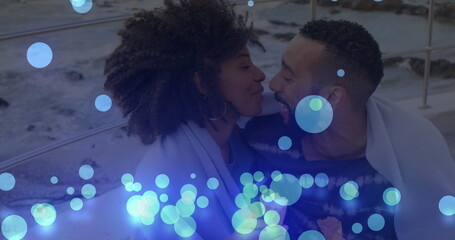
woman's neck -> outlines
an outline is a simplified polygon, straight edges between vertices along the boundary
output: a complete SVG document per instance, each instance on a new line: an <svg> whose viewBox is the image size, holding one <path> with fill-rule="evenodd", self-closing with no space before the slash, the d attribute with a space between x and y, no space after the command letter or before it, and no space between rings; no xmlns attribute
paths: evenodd
<svg viewBox="0 0 455 240"><path fill-rule="evenodd" d="M228 164L230 159L229 152L229 146L228 141L236 124L236 118L232 118L226 117L226 121L222 120L208 120L204 123L207 130L214 140L220 149L223 158L225 163Z"/></svg>

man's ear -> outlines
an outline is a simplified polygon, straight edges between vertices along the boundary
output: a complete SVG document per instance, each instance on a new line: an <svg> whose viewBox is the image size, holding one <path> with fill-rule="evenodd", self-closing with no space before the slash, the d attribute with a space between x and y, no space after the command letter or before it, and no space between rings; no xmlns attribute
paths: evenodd
<svg viewBox="0 0 455 240"><path fill-rule="evenodd" d="M202 95L206 95L208 91L207 90L206 86L204 84L201 76L199 72L195 72L194 74L193 72L193 81L195 85L198 90Z"/></svg>
<svg viewBox="0 0 455 240"><path fill-rule="evenodd" d="M322 92L323 92L322 96L324 96L331 105L333 110L336 110L342 107L346 103L348 95L347 96L347 91L344 87L340 86L335 86L331 85L333 86L328 86L324 88Z"/></svg>

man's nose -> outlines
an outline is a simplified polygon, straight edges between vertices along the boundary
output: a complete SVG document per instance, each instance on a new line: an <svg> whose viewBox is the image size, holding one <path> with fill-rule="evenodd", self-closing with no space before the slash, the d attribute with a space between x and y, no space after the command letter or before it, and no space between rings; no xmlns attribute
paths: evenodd
<svg viewBox="0 0 455 240"><path fill-rule="evenodd" d="M271 80L269 83L269 89L275 92L278 92L280 90L279 86L278 74L276 74Z"/></svg>

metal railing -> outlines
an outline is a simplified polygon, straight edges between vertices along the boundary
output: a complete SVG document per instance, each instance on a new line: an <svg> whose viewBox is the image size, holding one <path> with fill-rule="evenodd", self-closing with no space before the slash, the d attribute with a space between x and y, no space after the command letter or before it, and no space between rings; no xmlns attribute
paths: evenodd
<svg viewBox="0 0 455 240"><path fill-rule="evenodd" d="M122 127L127 125L127 119L123 119L116 122L107 124L101 127L87 131L81 134L37 149L0 162L0 172L26 162L36 157L78 141L118 128ZM453 49L455 48L455 44L435 47L432 46L432 34L434 15L434 0L430 0L429 5L427 40L427 47L423 49L419 49L411 51L406 51L383 56L383 59L419 53L425 53L424 88L423 86L422 100L422 104L421 108L427 108L429 107L427 103L431 60L431 55L432 51L440 50ZM61 25L54 26L31 30L0 35L0 41L47 33L101 24L119 21L123 21L132 15L128 14L118 16L91 20ZM316 0L311 0L311 16L310 20L316 20ZM260 1L256 1L256 3L271 2L277 2L283 0L264 0ZM232 3L241 4L247 4L247 1L240 1L231 1Z"/></svg>

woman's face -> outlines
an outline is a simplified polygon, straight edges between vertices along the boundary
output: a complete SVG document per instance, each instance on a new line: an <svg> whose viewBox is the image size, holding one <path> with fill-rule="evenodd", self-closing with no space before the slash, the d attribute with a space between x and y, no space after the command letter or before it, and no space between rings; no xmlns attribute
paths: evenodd
<svg viewBox="0 0 455 240"><path fill-rule="evenodd" d="M221 71L219 75L219 86L221 94L225 97L225 99L231 102L238 111L241 116L252 116L260 114L262 110L261 103L263 98L262 94L263 90L261 83L265 78L264 74L252 61L248 50L245 46L233 57L221 63Z"/></svg>

